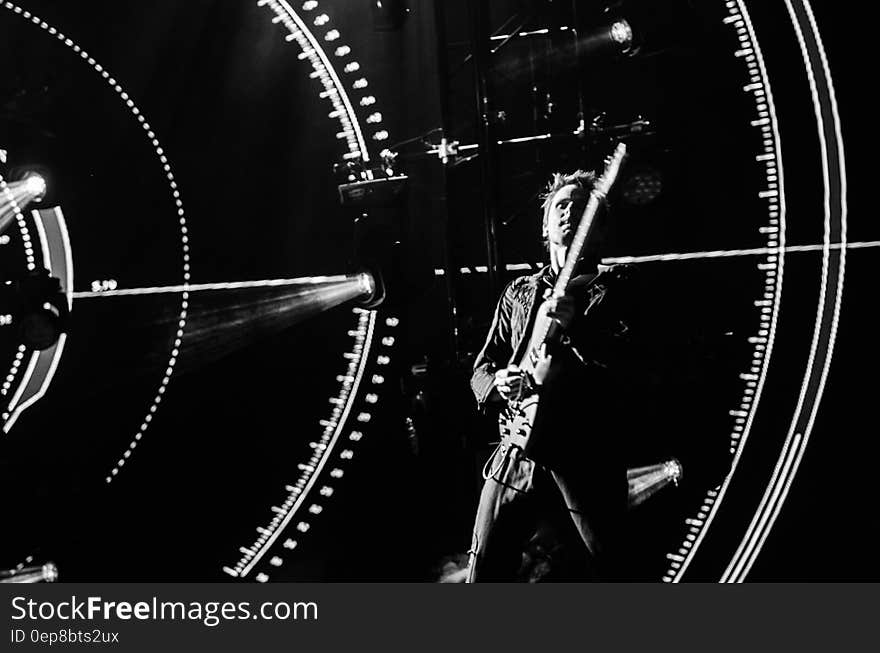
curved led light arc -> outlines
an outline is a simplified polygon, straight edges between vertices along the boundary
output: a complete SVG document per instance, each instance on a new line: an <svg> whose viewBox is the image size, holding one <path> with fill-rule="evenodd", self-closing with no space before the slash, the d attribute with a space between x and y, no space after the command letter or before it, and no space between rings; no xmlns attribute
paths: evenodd
<svg viewBox="0 0 880 653"><path fill-rule="evenodd" d="M42 398L48 390L64 351L67 335L62 332L56 343L50 348L32 353L28 369L4 416L3 432L9 432L22 412ZM59 240L58 245L63 251L62 257L64 266L63 271L58 269L59 265L52 259L52 248L40 212L35 210L31 213L38 234L41 248L43 267L51 272L57 272L62 281L62 290L67 297L68 309L72 306L71 296L73 285L72 254L64 218L60 207L55 207L53 212L56 228L53 232ZM29 392L27 397L22 400L37 366L39 366L38 379L39 386ZM50 361L47 369L46 360Z"/></svg>
<svg viewBox="0 0 880 653"><path fill-rule="evenodd" d="M334 458L333 467L325 476L329 476L321 485L320 494L322 498L309 506L309 521L300 521L297 525L297 541L290 536L282 543L280 548L276 545L272 556L263 565L263 570L254 574L254 581L262 583L269 582L272 575L284 565L286 556L297 548L303 535L311 529L311 520L323 513L325 506L321 504L335 494L334 485L344 476L346 467L351 464L355 455L357 445L370 433L370 423L386 383L385 370L391 363L391 355L397 339L393 334L400 322L399 318L389 315L384 321L385 333L374 348L374 371L369 381L370 387L363 396L363 405L357 415L355 429L350 431L341 451L336 456L335 451L328 450L325 456L327 462ZM235 578L240 574L235 570L224 566L223 571ZM263 552L265 558L273 550L269 544ZM380 337L374 331L370 342L374 342ZM256 564L247 571L256 571ZM361 310L362 316L367 315L366 311ZM374 330L380 327L374 322ZM369 314L374 317L375 312Z"/></svg>
<svg viewBox="0 0 880 653"><path fill-rule="evenodd" d="M295 39L303 51L303 56L309 58L315 71L325 85L326 98L333 104L335 111L331 116L339 120L343 130L340 134L345 136L348 143L349 153L345 158L361 158L365 163L370 160L369 150L357 116L346 89L323 47L306 23L286 0L258 0L258 6L268 6L291 32L287 40ZM318 26L325 30L324 39L339 34L332 26L324 13L324 18ZM304 11L315 11L318 7L318 2L313 0L303 4ZM361 78L354 85L353 90L359 90L367 86L365 79ZM336 48L351 50L346 45L340 44ZM339 40L337 35L332 42ZM351 71L358 70L359 66ZM387 137L387 131L383 139Z"/></svg>
<svg viewBox="0 0 880 653"><path fill-rule="evenodd" d="M243 555L233 567L222 567L225 573L234 577L245 577L272 547L307 501L322 471L332 456L348 420L360 386L372 343L376 312L356 309L355 314L367 317L367 325L360 322L355 332L363 329L364 339L357 344L352 355L357 356L356 373L344 375L353 379L347 386L344 382L338 397L330 398L337 406L329 420L324 420L325 432L320 440L310 444L322 454L307 464L300 464L300 478L289 488L290 494L282 506L273 506L272 510L276 513L271 522L257 529L259 536L254 544L240 549ZM302 51L298 58L308 58L314 71L311 76L321 79L324 90L319 96L329 100L334 110L328 117L338 120L343 129L336 137L346 141L348 152L343 158L367 162L371 160L368 145L349 94L321 41L287 0L258 0L257 6L269 8L275 15L273 22L281 22L289 30L286 41L296 41ZM340 41L339 31L332 26L330 18L326 13L317 13L320 3L316 0L308 0L302 4L302 11L314 16L314 26L323 30L323 40L334 44L336 56L344 61L351 53L351 48ZM349 60L342 69L347 73L360 73L360 63ZM376 125L382 122L382 115L371 108L372 113L365 119L368 124ZM361 91L370 85L361 75L352 85L352 91ZM373 95L366 95L360 99L363 107L372 107L377 102ZM384 129L373 134L373 140L382 141L388 139L388 132ZM296 525L302 535L309 530L309 522L302 521ZM309 510L318 515L323 508L318 504L312 504ZM257 580L265 582L266 574L259 574Z"/></svg>
<svg viewBox="0 0 880 653"><path fill-rule="evenodd" d="M26 264L29 271L33 271L35 267L31 241L22 212L13 194L9 189L7 183L0 173L0 191L9 203L15 213L17 226L22 237L22 241L25 249ZM26 349L25 345L19 345L10 370L0 388L0 396L6 396L10 390L22 365ZM10 415L8 411L1 416L5 421Z"/></svg>
<svg viewBox="0 0 880 653"><path fill-rule="evenodd" d="M751 73L750 82L743 90L755 94L759 117L752 125L772 134L772 144L765 139L764 152L756 157L756 161L764 163L767 168L768 190L758 195L768 198L770 222L767 226L768 245L777 252L768 256L766 264L760 264L758 269L768 268L764 291L774 293L769 321L762 315L760 331L767 333L751 339L755 345L752 361L752 369L760 367L759 371L741 375L746 381L746 391L737 410L731 411L732 416L743 419L742 423L735 421L731 437L733 444L733 458L730 471L719 488L708 491L698 515L687 520L690 531L676 554L666 554L671 563L662 580L666 582L680 582L706 535L726 494L738 466L751 430L764 387L774 345L782 296L786 234L786 203L781 141L772 90L761 49L749 14L743 0L727 0L726 5L729 14L723 21L735 27L741 47L735 54L744 57ZM774 174L777 181L770 182Z"/></svg>
<svg viewBox="0 0 880 653"><path fill-rule="evenodd" d="M22 211L14 195L10 190L6 182L0 174L0 193L2 193L12 208L15 215L18 228L21 235L25 253L27 269L32 272L36 269L31 237Z"/></svg>
<svg viewBox="0 0 880 653"><path fill-rule="evenodd" d="M40 352L33 352L26 372L16 394L10 402L3 431L8 432L22 412L44 396L54 376L66 343L66 334L61 333L54 347L49 370L47 374L42 380L41 385L38 391L20 404L18 403L31 378L36 367L40 360Z"/></svg>
<svg viewBox="0 0 880 653"><path fill-rule="evenodd" d="M0 396L6 396L15 380L15 378L22 364L26 350L25 345L20 344L16 353L12 364L12 368L6 377L3 384L0 388ZM5 420L9 418L9 413L5 412L1 417Z"/></svg>
<svg viewBox="0 0 880 653"><path fill-rule="evenodd" d="M8 1L3 1L1 6L31 22L68 47L99 74L124 103L145 132L156 153L164 171L177 211L181 236L183 279L184 285L188 285L191 278L191 264L189 251L187 222L182 199L168 159L152 128L129 95L108 71L75 42L37 16ZM116 477L146 432L156 412L172 376L185 329L189 302L189 291L184 291L181 295L181 306L178 323L178 329L175 335L167 367L156 393L140 426L125 450L105 479L108 484Z"/></svg>
<svg viewBox="0 0 880 653"><path fill-rule="evenodd" d="M225 567L223 571L234 577L245 577L261 559L286 529L306 501L318 478L332 455L342 433L345 428L356 396L362 381L372 342L377 312L355 309L356 314L366 317L359 361L353 380L345 390L342 399L344 407L332 428L332 436L320 443L322 454L314 464L306 465L299 479L293 487L298 489L294 502L283 514L283 518L279 514L269 525L258 528L260 536L252 547L243 551L243 556L233 568Z"/></svg>
<svg viewBox="0 0 880 653"><path fill-rule="evenodd" d="M814 333L806 372L783 452L777 463L773 478L742 542L722 578L722 582L742 582L748 574L777 518L797 471L811 433L827 380L837 334L844 283L846 258L847 220L845 157L839 114L828 61L809 1L800 2L803 15L799 14L792 0L785 0L800 46L811 90L822 156L823 181L825 186L824 205L824 240L820 294ZM832 222L830 158L826 133L829 122L835 139L840 189L840 247L834 247L841 252L836 276L830 279L834 294L830 322L825 314L831 264L831 240ZM811 402L805 428L799 433L798 426L802 419L821 339L826 328L828 338L817 386ZM816 72L820 72L825 81L824 93L820 95ZM811 37L808 43L804 27ZM792 454L787 456L786 451L790 446ZM826 107L820 96L825 96Z"/></svg>
<svg viewBox="0 0 880 653"><path fill-rule="evenodd" d="M53 378L65 346L66 335L62 333L53 347L38 351L31 351L29 360L17 388L2 414L2 433L8 433L23 411L43 397ZM21 207L0 174L0 190L12 208L25 250L26 262L29 271L36 271L33 244ZM61 241L59 245L64 251L64 269L58 273L63 281L63 291L70 302L73 275L71 265L72 258L64 219L60 209L56 207L54 214L57 225L57 234ZM33 211L32 216L42 257L42 267L50 271L56 271L51 254L51 246L39 211ZM19 344L11 369L0 389L0 396L7 396L23 363L27 348L24 344ZM39 385L31 386L34 381Z"/></svg>

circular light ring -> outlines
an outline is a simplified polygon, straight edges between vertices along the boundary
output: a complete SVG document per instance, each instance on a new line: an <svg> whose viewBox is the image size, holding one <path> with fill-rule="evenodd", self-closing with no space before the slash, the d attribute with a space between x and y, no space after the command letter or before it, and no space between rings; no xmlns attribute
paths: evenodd
<svg viewBox="0 0 880 653"><path fill-rule="evenodd" d="M134 102L117 81L109 72L83 49L62 33L35 15L11 2L3 1L2 7L31 22L68 47L99 74L120 98L141 126L154 149L165 174L176 207L181 237L183 286L187 286L191 279L191 268L185 211L179 190L168 159L154 131ZM189 301L189 292L185 290L181 293L181 305L178 320L178 329L175 334L166 370L140 426L124 451L105 479L106 483L111 483L121 470L146 432L161 402L174 370L185 330Z"/></svg>
<svg viewBox="0 0 880 653"><path fill-rule="evenodd" d="M19 344L10 370L0 387L0 397L6 397L10 391L17 375L21 367L24 357L27 348L23 344ZM1 414L4 421L8 419L10 415L8 411Z"/></svg>
<svg viewBox="0 0 880 653"><path fill-rule="evenodd" d="M358 105L368 110L365 122L375 127L371 137L376 142L386 141L389 136L387 129L382 128L382 114L376 111L377 99L366 90L370 85L362 73L360 64L351 57L352 49L341 41L341 36L326 12L320 11L318 0L308 0L302 4L302 16L285 0L259 0L256 4L274 12L273 22L283 24L289 32L285 39L289 42L296 42L300 49L299 59L308 60L313 70L310 76L320 81L323 89L318 95L332 104L332 110L328 117L339 122L341 129L336 135L338 140L344 141L347 151L342 157L348 160L370 161L370 153L357 111L336 67L341 66L344 74L357 76L350 84L352 93L360 97ZM377 312L355 308L356 321L350 333L354 339L352 351L345 354L349 361L348 371L340 377L340 390L330 400L334 407L329 418L320 422L324 429L320 438L310 443L313 451L308 463L299 463L299 477L286 485L287 495L282 502L271 507L272 518L257 528L258 538L252 543L240 548L243 556L234 564L223 568L224 572L234 577L246 576L276 542L304 506L308 505L311 514L319 514L323 509L320 503L307 501L320 474L334 456L336 447L345 428L360 386L372 343ZM309 530L309 521L300 520L295 523L300 537ZM343 471L338 466L330 468L330 478L341 478ZM331 45L338 64L334 64L322 43ZM325 482L319 492L332 492L332 486ZM299 542L289 538L283 544L294 546ZM339 456L353 454L350 449L344 449ZM258 580L267 580L261 575Z"/></svg>
<svg viewBox="0 0 880 653"><path fill-rule="evenodd" d="M809 0L784 0L798 40L810 87L822 157L823 182L825 191L824 205L823 254L819 300L807 367L791 423L770 481L745 535L721 578L721 582L743 582L747 576L778 516L807 446L824 390L835 346L844 286L847 236L847 219L845 155L839 114L827 58Z"/></svg>
<svg viewBox="0 0 880 653"><path fill-rule="evenodd" d="M310 503L309 497L321 474L336 457L335 451L348 422L356 397L361 386L373 341L378 312L356 308L352 311L357 317L357 327L348 333L354 338L353 350L345 355L349 362L347 372L340 377L341 388L338 394L330 400L335 407L330 419L319 422L324 429L320 439L309 443L314 452L308 462L298 464L299 477L285 487L287 494L283 502L271 508L272 516L271 520L257 528L258 536L254 542L241 548L242 556L235 564L223 568L224 572L234 577L243 577L249 574L278 540L297 515L303 506L308 505L310 514L316 515L323 511L320 499ZM329 498L333 492L332 481L326 479L319 491L320 497ZM307 533L310 527L307 517L296 523L297 532L301 534ZM337 466L330 469L329 473L331 480L341 478L344 472ZM350 449L345 449L338 456L343 460L349 460L354 456ZM282 544L287 550L297 546L289 539ZM363 412L357 418L363 422ZM352 442L361 439L348 437Z"/></svg>
<svg viewBox="0 0 880 653"><path fill-rule="evenodd" d="M3 422L2 431L8 434L22 412L42 398L50 385L65 348L66 333L59 333L56 342L39 350L20 342L13 364L13 370L17 371L22 364L25 353L31 351L26 368L15 392L8 402L2 415ZM42 268L57 276L69 310L71 306L73 282L72 255L64 219L60 207L55 207L51 216L45 216L39 211L32 211L31 216L40 247ZM2 396L7 395L16 376L10 373L2 388ZM49 303L44 303L43 308L58 315L58 310Z"/></svg>
<svg viewBox="0 0 880 653"><path fill-rule="evenodd" d="M841 305L846 263L847 225L845 157L837 105L827 60L811 8L807 0L786 0L785 11L793 26L806 70L818 134L824 194L822 260L820 273L819 298L810 347L796 406L787 432L779 437L779 454L768 458L770 478L754 511L738 546L720 576L721 582L741 582L745 580L775 523L797 471L810 436L823 393L833 354ZM740 465L742 444L736 448L732 470L721 486L710 493L696 520L686 520L692 529L684 548L696 550L706 533L708 522L714 516ZM755 35L743 3L726 2L729 10L736 7L739 18L732 14L725 21L738 26L737 33L743 47L737 52L755 57L763 72L763 59L754 39L749 45L743 35ZM667 554L669 559L680 564L675 577L668 573L664 580L679 580L693 554L685 555ZM777 125L768 84L763 95L771 112L771 125ZM784 253L784 229L780 229L780 240L776 252L781 263ZM784 193L781 185L782 167L778 165L779 195L784 217ZM767 330L765 347L771 348L776 329L774 318L773 329ZM747 411L746 434L754 412ZM768 125L759 118L752 126ZM776 295L775 313L782 293ZM763 382L763 373L760 378L749 380ZM744 90L756 90L749 85ZM748 486L748 478L742 480Z"/></svg>
<svg viewBox="0 0 880 653"><path fill-rule="evenodd" d="M365 339L364 343L374 343L378 338L377 331L384 330L375 351L375 357L371 365L367 364L370 359L370 350L365 350L351 383L351 397L354 397L360 387L366 386L362 402L355 417L355 423L350 429L345 427L350 414L341 417L332 436L311 444L316 453L306 467L309 475L308 481L301 477L296 486L287 486L291 493L283 505L273 507L274 516L269 524L257 528L259 536L253 546L242 548L243 557L232 566L223 567L223 571L232 577L241 578L251 575L258 582L268 582L273 571L283 566L286 557L299 546L304 535L310 531L315 518L324 512L327 502L334 494L340 479L344 478L347 466L354 460L358 445L369 431L375 410L385 389L386 371L391 364L396 338L393 334L399 323L399 318L391 316L384 319L383 324L378 324L377 311L354 309L359 316L365 334L357 334ZM307 513L294 521L294 516L303 506L308 506ZM307 495L318 486L319 497L308 501ZM282 538L285 529L295 523L295 532ZM373 370L368 379L366 372L369 366ZM353 402L348 402L346 412L351 409ZM344 431L348 433L347 439L340 437ZM299 486L303 488L298 494L294 492Z"/></svg>
<svg viewBox="0 0 880 653"><path fill-rule="evenodd" d="M0 194L13 210L16 219L16 223L21 237L25 253L27 269L32 272L36 270L32 239L29 232L24 215L13 193L2 175L0 175Z"/></svg>
<svg viewBox="0 0 880 653"><path fill-rule="evenodd" d="M275 15L273 22L281 22L288 30L287 41L297 43L301 50L299 59L308 59L313 69L311 76L319 80L323 88L319 95L330 102L334 110L328 116L340 123L341 130L337 134L338 139L345 142L347 153L342 156L346 159L367 162L371 159L368 145L349 91L358 98L358 106L370 114L364 118L375 130L369 135L372 142L381 143L389 139L389 131L381 126L382 116L376 109L377 98L368 92L369 83L360 70L360 64L352 58L352 48L342 41L339 30L333 27L331 18L316 0L308 0L302 4L303 17L285 0L258 0L258 6L270 9ZM333 47L333 55L338 62L335 66L325 47ZM348 83L349 89L343 81L353 76L354 80ZM342 68L342 76L337 72L337 68Z"/></svg>
<svg viewBox="0 0 880 653"><path fill-rule="evenodd" d="M752 349L752 362L749 370L739 375L745 386L739 402L730 412L733 422L730 438L733 457L730 471L721 486L707 492L697 513L686 520L687 532L676 551L667 554L669 564L662 578L663 582L679 582L693 559L717 513L736 470L749 436L765 383L776 334L782 290L785 252L786 212L781 142L771 86L758 40L743 0L726 0L727 15L722 22L734 31L737 43L733 55L745 65L749 83L742 88L754 102L756 119L749 124L761 134L762 149L755 156L766 181L766 189L759 193L759 198L766 200L768 223L759 229L766 237L766 247L778 251L767 255L757 267L765 275L764 296L754 302L759 315L759 334L748 339Z"/></svg>
<svg viewBox="0 0 880 653"><path fill-rule="evenodd" d="M24 216L13 194L9 188L2 174L0 174L0 195L8 204L14 212L16 223L24 248L27 270L32 271L36 270L32 242ZM0 386L0 397L6 397L9 393L22 366L26 348L23 344L19 344L18 348L8 373ZM5 422L9 417L9 412L4 412L1 417Z"/></svg>
<svg viewBox="0 0 880 653"><path fill-rule="evenodd" d="M20 371L24 368L21 378L15 391L7 402L1 417L3 421L2 431L7 434L23 410L40 398L51 381L56 366L64 349L64 337L63 333L58 340L58 345L50 351L32 351L25 364L25 355L29 349L24 343L19 343L9 371L0 388L0 397L8 397ZM35 261L33 243L22 208L5 179L0 174L0 195L14 214L24 250L26 265L29 271L35 270L37 266ZM50 247L39 216L35 214L33 219L42 257L41 266L49 269L51 266L48 255ZM40 188L34 188L23 196L34 198L40 190L45 190L45 179L38 177L43 183ZM29 384L36 381L40 389L26 396Z"/></svg>

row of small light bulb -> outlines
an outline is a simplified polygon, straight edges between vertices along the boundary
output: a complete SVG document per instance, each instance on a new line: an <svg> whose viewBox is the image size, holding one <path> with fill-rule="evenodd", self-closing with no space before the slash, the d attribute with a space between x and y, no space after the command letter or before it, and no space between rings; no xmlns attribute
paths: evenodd
<svg viewBox="0 0 880 653"><path fill-rule="evenodd" d="M347 109L347 97L344 90L336 87L334 78L313 46L313 42L320 48L317 39L311 40L303 32L306 23L299 16L291 17L285 6L275 0L258 0L257 6L270 8L276 15L272 22L283 22L289 31L286 41L296 41L302 50L298 58L302 60L308 59L313 67L312 78L319 79L324 87L321 97L330 101L333 106L329 118L339 120L343 129L336 137L346 140L349 151L343 158L369 160L369 153L355 135L357 116ZM336 420L349 398L351 382L346 383L345 379L354 379L363 346L361 339L350 356L348 373L342 376L342 390L339 397L330 398L335 405L332 420L322 420L324 431L321 441L311 443L314 450L310 463L298 465L302 474L295 484L287 486L290 495L284 505L278 508L270 526L257 528L259 536L251 549L243 549L244 556L230 573L241 573L253 555L263 547L279 526L291 516L289 512L320 462L322 454L329 455L328 446L337 426ZM329 28L330 18L326 13L320 13L312 19L313 26L327 29L322 40L334 45L341 37L338 30ZM337 43L333 54L341 60L352 53L349 45ZM353 74L360 71L360 62L350 61L343 66L344 73ZM304 12L315 12L319 6L318 0L308 0L301 5ZM360 99L360 107L373 106L376 102L375 96L364 94ZM353 89L361 91L368 87L367 79L360 77L352 85ZM383 120L380 112L374 112L366 119L369 124L379 124ZM386 130L373 133L373 140L380 141L389 138ZM301 534L308 531L309 523L301 520L296 527ZM342 478L342 469L334 468L330 473L331 478ZM326 486L321 489L322 496L331 496L333 489ZM295 548L296 540L288 539L284 544L286 548ZM320 511L320 506L314 503L309 509L312 514ZM369 420L369 412L358 415L358 421ZM347 448L340 455L350 458L354 454ZM352 441L358 440L358 431L349 436ZM369 315L370 311L363 311L362 316Z"/></svg>
<svg viewBox="0 0 880 653"><path fill-rule="evenodd" d="M10 190L2 174L0 174L0 192L12 208L16 216L16 220L25 250L26 263L29 270L35 270L35 263L31 241L24 217L13 194ZM0 389L0 396L7 396L21 367L26 350L25 345L19 345L9 371ZM2 412L2 418L5 422L9 417L9 412Z"/></svg>
<svg viewBox="0 0 880 653"><path fill-rule="evenodd" d="M348 361L346 373L336 377L341 386L338 395L330 398L330 403L334 404L331 419L318 422L324 428L321 440L309 443L314 451L308 462L298 464L300 475L296 482L286 486L288 497L282 505L271 507L276 514L268 525L257 528L258 536L250 548L242 548L243 557L239 560L234 569L223 568L230 575L237 576L244 572L247 566L279 528L285 528L294 516L298 506L303 505L307 497L302 495L303 490L309 488L311 479L315 472L323 466L324 459L330 455L334 439L340 426L338 420L343 417L344 409L353 398L352 391L359 386L359 370L361 366L367 334L371 331L371 321L376 318L373 312L356 308L352 311L358 316L357 327L347 333L354 339L352 351L344 354ZM307 522L299 522L296 529L301 533L305 533L309 528ZM331 496L333 489L325 486L320 489L321 496ZM342 470L335 469L331 471L331 478L341 478ZM284 543L288 549L296 546L296 542L289 539ZM312 514L321 509L313 504L310 508Z"/></svg>
<svg viewBox="0 0 880 653"><path fill-rule="evenodd" d="M345 158L352 159L361 158L365 161L369 160L369 153L353 137L352 133L357 116L352 115L346 120L346 103L337 96L345 89L332 89L333 77L327 70L322 58L312 51L310 40L297 32L302 31L295 25L289 24L283 19L287 12L276 0L259 0L258 5L271 7L292 32L288 39L297 40L303 51L300 58L309 58L315 70L315 74L325 82L325 90L321 96L334 102L334 111L329 117L340 119L343 125L343 129L338 136L349 140L349 152ZM308 0L301 5L302 11L308 14L314 27L324 30L323 41L334 47L333 54L339 59L347 59L353 50L346 43L338 43L341 38L339 30L332 27L329 15L325 12L320 11L318 0ZM344 73L350 75L359 75L351 84L352 90L362 93L358 104L364 108L374 106L377 101L375 96L363 91L369 87L369 81L360 74L361 64L355 60L349 60L341 67ZM387 130L380 127L383 120L381 112L375 111L366 117L366 123L377 127L371 135L372 140L379 143L388 140L389 134ZM300 19L304 26L306 21Z"/></svg>
<svg viewBox="0 0 880 653"><path fill-rule="evenodd" d="M5 201L14 213L24 249L26 262L27 267L29 271L34 271L36 267L32 240L23 213L15 195L9 187L2 175L0 175L0 195Z"/></svg>
<svg viewBox="0 0 880 653"><path fill-rule="evenodd" d="M780 226L779 219L780 215L778 183L776 140L773 133L760 64L751 49L752 38L746 26L737 1L729 0L726 4L729 16L723 21L734 28L741 52L748 71L750 82L743 90L754 95L758 119L751 124L760 129L764 152L756 157L757 161L764 161L769 189L760 196L768 202L769 225L758 231L767 236L767 247L778 247ZM734 421L730 438L730 453L735 454L744 447L746 433L766 361L767 348L774 328L774 305L778 292L778 274L779 261L777 255L769 255L765 262L758 264L758 269L765 273L765 284L763 298L754 302L760 312L758 335L749 338L749 343L754 346L751 365L748 372L739 375L745 387L738 407L728 412ZM670 565L663 577L663 582L672 582L689 556L719 496L718 489L708 491L696 516L687 519L686 524L688 532L677 553L667 555Z"/></svg>
<svg viewBox="0 0 880 653"><path fill-rule="evenodd" d="M381 387L385 382L385 376L379 372L375 372L371 377L371 391L366 393L364 397L365 403L374 406L378 403ZM355 453L354 447L349 446L339 451L337 466L330 470L329 474L332 479L341 479L344 475L343 464L352 460ZM385 367L391 364L391 348L395 345L396 338L392 334L382 337L381 344L385 349L376 357L377 366ZM363 426L350 432L348 438L351 444L356 444L364 438ZM372 413L367 409L358 414L356 420L362 424L368 424L372 418ZM333 486L329 482L321 488L321 497L328 498L334 494ZM307 533L311 527L310 521L302 520L296 526L298 533ZM282 566L285 560L279 555L275 555L268 560L270 565L277 568ZM297 546L299 541L289 538L281 545L288 550L294 550ZM323 512L323 506L314 502L310 507L309 513L316 516ZM387 328L396 328L399 324L399 319L395 317L389 317L384 321ZM260 572L255 577L256 582L265 582L269 581L269 575L265 572ZM365 314L370 313L361 309L355 309Z"/></svg>

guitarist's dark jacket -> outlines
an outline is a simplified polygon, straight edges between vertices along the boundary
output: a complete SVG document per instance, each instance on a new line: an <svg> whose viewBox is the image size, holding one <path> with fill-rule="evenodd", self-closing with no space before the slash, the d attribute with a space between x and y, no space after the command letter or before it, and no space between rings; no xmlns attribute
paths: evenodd
<svg viewBox="0 0 880 653"><path fill-rule="evenodd" d="M611 266L572 279L569 290L576 300L577 314L567 333L553 351L554 367L559 371L542 387L539 412L533 429L531 459L557 471L573 473L587 485L620 488L620 501L625 503L626 489L623 450L628 422L625 405L627 380L635 368L630 345L636 327L633 300L637 274L632 266ZM549 266L535 274L516 278L507 285L497 306L486 343L476 359L471 385L481 411L492 410L489 400L493 388L495 371L520 360L528 344L532 323L546 290L554 288L555 276Z"/></svg>

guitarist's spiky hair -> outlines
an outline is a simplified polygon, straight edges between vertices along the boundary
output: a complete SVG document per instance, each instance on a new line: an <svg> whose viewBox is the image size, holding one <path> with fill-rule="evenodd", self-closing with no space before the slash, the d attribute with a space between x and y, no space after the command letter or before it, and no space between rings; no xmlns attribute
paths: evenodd
<svg viewBox="0 0 880 653"><path fill-rule="evenodd" d="M548 218L552 200L556 193L567 185L576 185L583 189L588 195L593 189L597 180L596 173L579 169L569 174L559 173L553 173L552 177L545 191L539 196L542 203L543 213L542 232L545 248L549 249L549 243L547 230L548 226Z"/></svg>

